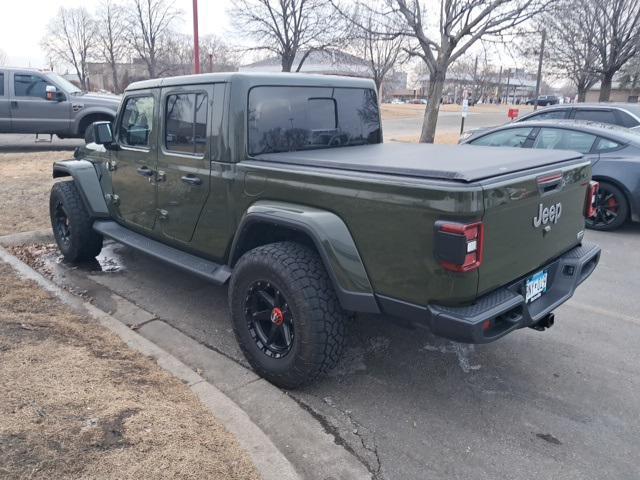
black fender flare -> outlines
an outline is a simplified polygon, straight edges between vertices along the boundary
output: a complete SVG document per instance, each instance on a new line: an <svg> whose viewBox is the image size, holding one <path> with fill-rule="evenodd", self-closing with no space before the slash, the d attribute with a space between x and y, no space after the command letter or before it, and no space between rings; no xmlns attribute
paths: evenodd
<svg viewBox="0 0 640 480"><path fill-rule="evenodd" d="M347 227L341 218L334 213L312 207L282 202L260 200L249 207L240 221L229 253L229 265L233 266L244 252L241 247L244 237L251 226L257 223L265 223L275 226L281 226L303 233L312 240L329 274L342 307L347 311L369 313L381 313L371 283L354 241Z"/></svg>
<svg viewBox="0 0 640 480"><path fill-rule="evenodd" d="M110 218L109 211L103 193L98 175L94 166L90 161L84 160L66 160L53 163L53 178L72 177L83 199L86 208L92 218Z"/></svg>

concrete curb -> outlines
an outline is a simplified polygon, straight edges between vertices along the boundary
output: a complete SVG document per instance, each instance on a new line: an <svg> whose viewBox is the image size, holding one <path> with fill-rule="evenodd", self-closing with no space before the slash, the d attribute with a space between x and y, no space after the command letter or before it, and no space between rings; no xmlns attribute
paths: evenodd
<svg viewBox="0 0 640 480"><path fill-rule="evenodd" d="M77 312L90 315L99 323L117 335L131 348L156 360L159 366L184 382L199 399L236 438L240 444L248 453L263 480L297 480L301 478L292 465L267 436L234 401L175 357L132 330L115 318L87 302L65 291L0 246L0 260L8 264L21 276L31 280L60 299L64 303ZM17 240L34 240L33 232L28 232L21 236L10 236L17 239L15 244L21 243Z"/></svg>

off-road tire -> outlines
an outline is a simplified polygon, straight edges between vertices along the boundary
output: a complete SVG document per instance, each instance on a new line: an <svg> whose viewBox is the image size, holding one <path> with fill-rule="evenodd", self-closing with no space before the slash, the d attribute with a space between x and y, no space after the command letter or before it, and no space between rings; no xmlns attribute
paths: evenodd
<svg viewBox="0 0 640 480"><path fill-rule="evenodd" d="M615 185L608 182L600 181L600 194L603 192L607 192L613 195L613 197L617 203L617 217L609 222L595 222L591 219L586 219L586 226L590 229L602 231L610 231L618 229L625 223L629 216L629 204L623 191Z"/></svg>
<svg viewBox="0 0 640 480"><path fill-rule="evenodd" d="M100 253L103 243L103 237L92 229L92 221L74 181L64 181L53 184L50 196L50 216L53 232L58 246L66 261L73 263L92 260ZM62 232L57 223L57 216L60 211L68 218L67 235Z"/></svg>
<svg viewBox="0 0 640 480"><path fill-rule="evenodd" d="M293 389L312 382L333 368L340 359L344 347L347 316L340 305L330 279L318 254L306 246L291 242L279 242L258 247L244 254L236 265L229 287L229 301L235 335L242 351L254 370L261 376L279 387ZM251 287L258 282L269 282L277 287L286 300L293 317L294 334L290 351L281 358L270 357L261 349L251 333L246 307Z"/></svg>

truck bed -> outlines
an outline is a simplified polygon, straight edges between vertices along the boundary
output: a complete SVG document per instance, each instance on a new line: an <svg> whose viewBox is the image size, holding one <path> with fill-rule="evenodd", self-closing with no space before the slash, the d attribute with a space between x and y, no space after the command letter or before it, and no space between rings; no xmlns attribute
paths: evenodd
<svg viewBox="0 0 640 480"><path fill-rule="evenodd" d="M306 166L332 168L357 171L463 182L469 183L500 175L561 163L582 157L578 152L496 147L476 147L469 145L442 145L390 143L381 144L317 149L312 150L263 154L253 157L259 160L278 162Z"/></svg>

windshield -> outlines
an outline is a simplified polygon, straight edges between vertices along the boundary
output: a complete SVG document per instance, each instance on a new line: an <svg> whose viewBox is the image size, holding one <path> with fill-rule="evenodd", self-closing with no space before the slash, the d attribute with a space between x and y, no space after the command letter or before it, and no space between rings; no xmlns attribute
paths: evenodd
<svg viewBox="0 0 640 480"><path fill-rule="evenodd" d="M60 88L67 93L72 94L77 93L81 93L81 90L73 84L56 73L50 72L45 75L50 79Z"/></svg>
<svg viewBox="0 0 640 480"><path fill-rule="evenodd" d="M249 95L248 134L249 155L268 153L368 144L380 142L380 120L376 95L372 89L353 88L270 86L252 88Z"/></svg>

